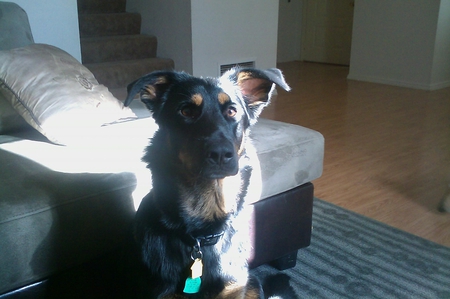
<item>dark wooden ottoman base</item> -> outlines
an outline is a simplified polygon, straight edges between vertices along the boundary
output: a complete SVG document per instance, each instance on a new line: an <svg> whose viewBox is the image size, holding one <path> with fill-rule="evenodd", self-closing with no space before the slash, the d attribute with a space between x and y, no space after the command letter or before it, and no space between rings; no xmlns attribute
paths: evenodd
<svg viewBox="0 0 450 299"><path fill-rule="evenodd" d="M269 263L273 266L281 270L293 267L296 263L297 250L301 248L309 246L311 237L312 218L313 196L314 187L312 183L307 183L293 189L257 202L254 205L253 220L251 226L251 235L253 246L253 251L249 263L250 269L263 264Z"/></svg>

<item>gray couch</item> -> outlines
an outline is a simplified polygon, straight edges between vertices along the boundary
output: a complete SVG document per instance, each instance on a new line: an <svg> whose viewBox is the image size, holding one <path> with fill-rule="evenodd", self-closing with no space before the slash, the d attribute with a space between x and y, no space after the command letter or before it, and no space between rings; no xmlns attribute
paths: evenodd
<svg viewBox="0 0 450 299"><path fill-rule="evenodd" d="M15 4L0 1L0 26L1 46L7 40L11 50L0 51L0 294L22 287L98 257L116 248L123 240L140 200L151 188L151 174L140 160L145 146L157 128L149 113L139 101L134 101L130 111L105 87L99 84L88 70L66 52L48 45L34 44L25 13ZM254 204L254 224L252 229L253 253L250 263L251 268L275 260L282 267L293 266L297 249L310 245L313 188L310 182L319 177L322 171L324 140L321 133L295 125L261 119L253 129L252 136L261 164L263 182L261 199Z"/></svg>

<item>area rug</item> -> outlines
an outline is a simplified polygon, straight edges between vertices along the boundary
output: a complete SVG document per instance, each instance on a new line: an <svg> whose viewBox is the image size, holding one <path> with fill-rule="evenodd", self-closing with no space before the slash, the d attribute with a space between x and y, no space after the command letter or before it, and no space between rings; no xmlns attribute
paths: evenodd
<svg viewBox="0 0 450 299"><path fill-rule="evenodd" d="M262 266L253 270L259 277L275 278L272 284L277 284L280 289L284 283L289 287L290 291L276 298L384 298L406 299L417 298L450 298L450 248L439 245L336 206L319 199L315 199L313 211L313 229L311 243L309 247L299 250L297 260L297 264L294 268L280 272L268 266Z"/></svg>

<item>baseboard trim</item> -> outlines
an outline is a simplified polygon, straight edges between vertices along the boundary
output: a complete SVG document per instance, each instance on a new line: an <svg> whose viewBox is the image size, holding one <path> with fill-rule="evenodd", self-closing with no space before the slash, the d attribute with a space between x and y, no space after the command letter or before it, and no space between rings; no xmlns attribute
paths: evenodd
<svg viewBox="0 0 450 299"><path fill-rule="evenodd" d="M450 80L436 83L428 84L419 83L406 81L383 78L370 76L358 75L352 74L350 73L347 77L347 79L351 80L368 82L396 86L408 88L432 91L444 88L450 87Z"/></svg>
<svg viewBox="0 0 450 299"><path fill-rule="evenodd" d="M437 83L431 84L431 89L429 90L436 90L450 87L450 80L446 80L448 81L444 81Z"/></svg>

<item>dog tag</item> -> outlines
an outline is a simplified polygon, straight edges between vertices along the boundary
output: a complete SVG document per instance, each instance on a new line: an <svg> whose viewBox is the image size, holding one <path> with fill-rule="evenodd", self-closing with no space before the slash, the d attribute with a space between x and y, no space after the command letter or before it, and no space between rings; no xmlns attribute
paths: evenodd
<svg viewBox="0 0 450 299"><path fill-rule="evenodd" d="M200 258L196 258L192 266L191 267L191 278L194 279L202 276L202 270L203 266L202 261Z"/></svg>
<svg viewBox="0 0 450 299"><path fill-rule="evenodd" d="M189 277L186 279L185 286L183 292L187 294L194 294L199 292L201 284L201 279L200 277L194 278Z"/></svg>

